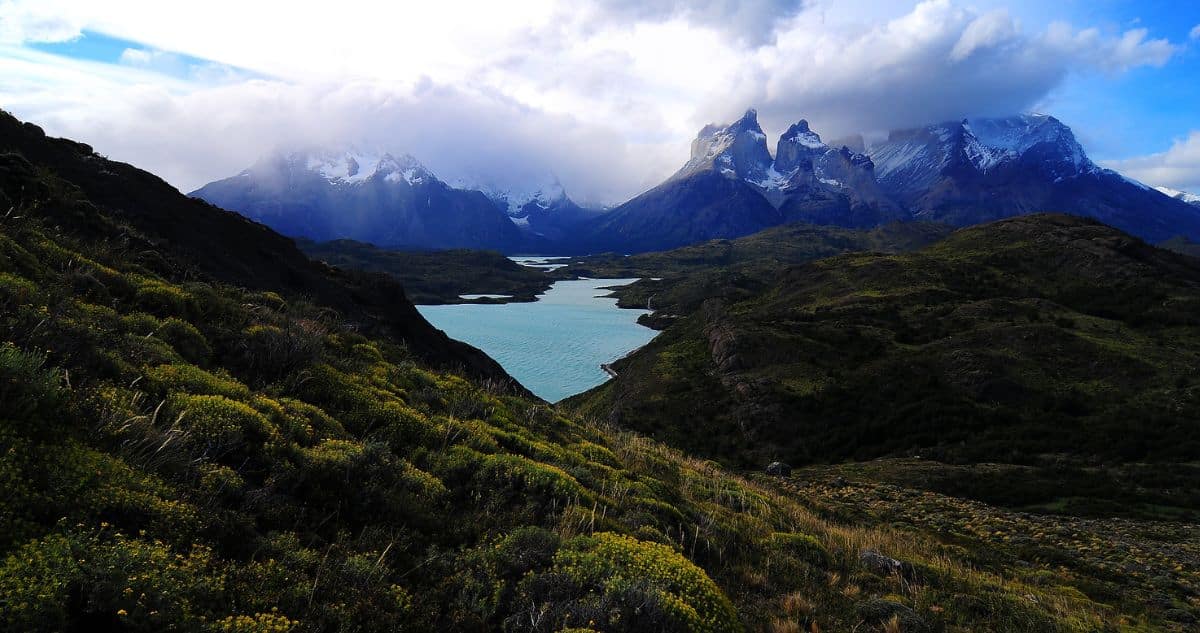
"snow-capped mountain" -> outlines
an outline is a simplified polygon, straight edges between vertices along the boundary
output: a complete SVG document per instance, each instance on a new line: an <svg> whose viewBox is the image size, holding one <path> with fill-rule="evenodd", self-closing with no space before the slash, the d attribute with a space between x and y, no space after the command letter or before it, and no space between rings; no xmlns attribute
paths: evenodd
<svg viewBox="0 0 1200 633"><path fill-rule="evenodd" d="M891 132L885 140L868 147L857 134L829 144L801 118L779 137L773 156L753 109L731 124L708 124L696 136L687 162L665 182L606 212L577 206L554 176L530 178L523 183L499 186L484 180L457 179L452 187L411 156L351 148L338 151L310 150L270 155L235 177L209 184L192 194L267 224L285 234L319 240L349 238L381 245L426 248L486 248L506 251L573 252L661 250L709 239L738 237L781 223L800 222L861 228L914 219L964 226L1029 213L1056 211L1088 216L1155 243L1180 235L1200 242L1200 197L1171 190L1156 190L1092 163L1068 126L1050 116L1033 114L952 121Z"/></svg>
<svg viewBox="0 0 1200 633"><path fill-rule="evenodd" d="M438 248L486 248L507 251L521 250L527 239L506 213L480 192L455 189L439 179L411 155L348 149L342 150L306 150L270 154L236 176L206 185L190 195L238 212L290 236L319 240L348 238L388 247Z"/></svg>
<svg viewBox="0 0 1200 633"><path fill-rule="evenodd" d="M886 141L870 148L880 186L915 218L964 226L1027 213L1058 211L1091 217L1156 243L1178 235L1200 235L1200 217L1195 208L1163 195L1142 184L1096 165L1089 159L1069 127L1050 115L1027 114L1000 118L969 119L892 132Z"/></svg>
<svg viewBox="0 0 1200 633"><path fill-rule="evenodd" d="M1158 186L1154 188L1158 191L1174 199L1193 205L1200 206L1200 195L1167 187Z"/></svg>
<svg viewBox="0 0 1200 633"><path fill-rule="evenodd" d="M690 159L670 180L680 180L701 172L714 171L725 177L738 178L751 182L758 182L765 179L772 162L767 145L767 138L758 123L756 110L750 109L736 122L726 125L711 124L703 128L692 143Z"/></svg>
<svg viewBox="0 0 1200 633"><path fill-rule="evenodd" d="M802 119L784 131L772 158L753 109L731 125L706 125L693 142L688 162L667 181L620 206L591 226L589 248L626 251L663 249L706 239L737 237L774 224L797 221L865 228L888 222L918 219L964 226L1027 213L1059 211L1092 217L1156 243L1177 235L1200 237L1200 212L1182 196L1171 197L1092 163L1068 126L1050 116L1036 114L962 120L891 132L885 141L868 148L858 134L830 146Z"/></svg>
<svg viewBox="0 0 1200 633"><path fill-rule="evenodd" d="M332 184L354 184L364 182L377 175L390 182L403 180L411 185L419 184L425 180L434 178L432 174L415 158L408 154L401 154L398 158L387 152L364 152L353 148L344 152L313 151L309 152L291 152L284 159L297 164L303 162L305 169L319 174Z"/></svg>
<svg viewBox="0 0 1200 633"><path fill-rule="evenodd" d="M928 189L947 173L955 171L970 171L986 174L1008 168L1018 163L1038 169L1044 176L1056 180L1097 173L1100 169L1090 161L1068 127L1052 117L1044 115L1020 115L1006 118L972 119L891 132L886 142L870 148L869 153L875 164L878 178L885 188L903 195Z"/></svg>
<svg viewBox="0 0 1200 633"><path fill-rule="evenodd" d="M507 212L509 217L520 218L526 216L526 207L531 204L540 209L550 209L566 200L566 190L556 176L548 175L543 179L527 185L498 185L492 182L465 176L452 182L455 188L480 192Z"/></svg>
<svg viewBox="0 0 1200 633"><path fill-rule="evenodd" d="M516 225L528 234L553 240L563 239L567 232L580 223L599 215L603 211L581 207L571 200L561 182L553 174L538 178L527 179L527 183L514 185L499 185L487 180L476 178L459 178L454 181L454 186L459 189L479 191L509 216Z"/></svg>
<svg viewBox="0 0 1200 633"><path fill-rule="evenodd" d="M804 119L791 126L780 138L773 158L754 109L750 109L736 122L726 125L711 124L703 128L691 145L691 156L684 166L664 183L619 206L596 223L587 244L592 249L623 250L649 250L668 248L707 239L739 237L784 222L871 226L905 217L903 211L879 189L870 157L843 146L829 147Z"/></svg>

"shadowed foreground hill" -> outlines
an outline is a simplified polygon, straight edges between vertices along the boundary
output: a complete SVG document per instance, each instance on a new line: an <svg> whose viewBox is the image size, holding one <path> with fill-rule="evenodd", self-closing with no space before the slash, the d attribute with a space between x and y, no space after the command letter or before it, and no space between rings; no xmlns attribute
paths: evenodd
<svg viewBox="0 0 1200 633"><path fill-rule="evenodd" d="M471 375L515 384L498 364L478 350L450 338L427 323L408 300L402 287L387 277L340 270L311 261L287 238L239 215L187 197L156 176L129 165L104 158L84 144L46 136L40 128L0 111L0 154L8 153L0 167L6 197L0 197L0 208L6 211L22 197L65 231L107 242L107 248L124 251L152 251L160 254L148 264L152 270L179 279L204 278L256 290L268 290L330 308L349 323L403 339L412 352L434 366L464 370ZM70 205L44 205L41 201L51 194L73 198ZM54 179L38 178L52 172Z"/></svg>
<svg viewBox="0 0 1200 633"><path fill-rule="evenodd" d="M1065 453L1121 460L1191 460L1200 455L1200 383L1200 269L1194 260L1158 249L1094 221L1041 214L963 230L915 254L847 254L791 269L765 291L737 303L713 299L616 367L621 377L573 400L578 408L706 456L756 464L770 458L823 462L910 453L953 459L1019 461L1040 453Z"/></svg>

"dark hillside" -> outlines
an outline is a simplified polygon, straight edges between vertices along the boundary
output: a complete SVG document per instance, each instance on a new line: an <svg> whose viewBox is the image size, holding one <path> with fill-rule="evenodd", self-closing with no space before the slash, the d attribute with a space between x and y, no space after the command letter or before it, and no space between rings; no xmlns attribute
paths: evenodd
<svg viewBox="0 0 1200 633"><path fill-rule="evenodd" d="M84 143L47 137L40 128L0 111L0 153L10 153L3 160L5 209L20 201L45 200L51 189L75 201L74 205L38 204L36 210L68 232L108 241L111 248L158 252L162 259L156 270L174 280L205 278L251 289L276 291L290 298L302 298L332 309L349 322L399 338L419 357L439 367L462 369L475 376L507 382L512 381L494 361L471 347L451 339L428 324L407 299L402 287L385 276L343 271L311 261L289 239L239 215L187 197L156 176L126 164L102 158ZM111 215L108 222L92 211L93 206ZM35 179L44 191L31 192ZM37 176L27 173L31 166Z"/></svg>
<svg viewBox="0 0 1200 633"><path fill-rule="evenodd" d="M616 367L621 377L574 400L578 408L707 456L755 465L769 459L824 462L910 454L946 459L1020 462L1042 453L1063 453L1114 460L1191 460L1200 455L1200 408L1200 268L1195 260L1162 250L1091 220L1040 214L962 230L916 254L848 254L789 269L765 290L732 302L714 299Z"/></svg>

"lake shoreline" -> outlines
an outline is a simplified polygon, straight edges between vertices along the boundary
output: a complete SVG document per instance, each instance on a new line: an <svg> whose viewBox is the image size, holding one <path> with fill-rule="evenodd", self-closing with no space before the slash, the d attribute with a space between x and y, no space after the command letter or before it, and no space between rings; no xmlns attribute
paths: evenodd
<svg viewBox="0 0 1200 633"><path fill-rule="evenodd" d="M539 397L549 402L557 402L602 384L612 377L611 365L652 340L658 332L639 323L646 310L619 308L612 289L636 282L636 278L614 279L568 279L554 281L550 289L531 302L510 302L491 298L454 304L418 305L418 309L429 322L449 336L475 346L496 360L519 382Z"/></svg>

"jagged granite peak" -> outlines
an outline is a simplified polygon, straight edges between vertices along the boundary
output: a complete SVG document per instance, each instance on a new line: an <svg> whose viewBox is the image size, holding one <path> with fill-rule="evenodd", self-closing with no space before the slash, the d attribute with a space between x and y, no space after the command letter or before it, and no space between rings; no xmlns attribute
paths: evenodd
<svg viewBox="0 0 1200 633"><path fill-rule="evenodd" d="M711 124L704 127L692 144L690 160L672 177L672 180L685 178L703 171L714 171L726 177L756 182L765 179L772 162L766 141L767 137L758 123L756 110L750 109L737 121L727 125Z"/></svg>
<svg viewBox="0 0 1200 633"><path fill-rule="evenodd" d="M774 165L774 170L785 177L798 169L812 170L812 160L826 153L830 148L823 142L818 134L812 131L807 120L802 120L790 126L778 141Z"/></svg>

